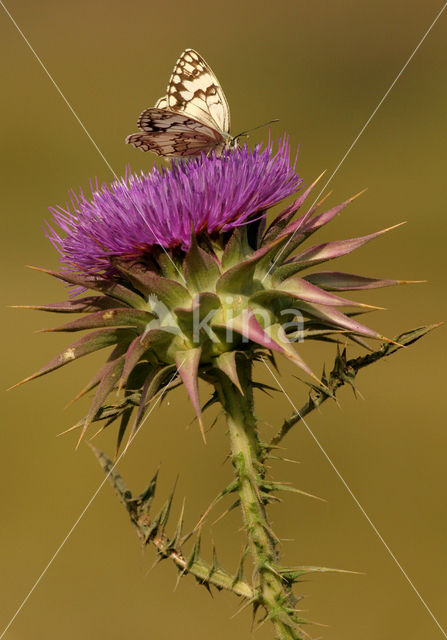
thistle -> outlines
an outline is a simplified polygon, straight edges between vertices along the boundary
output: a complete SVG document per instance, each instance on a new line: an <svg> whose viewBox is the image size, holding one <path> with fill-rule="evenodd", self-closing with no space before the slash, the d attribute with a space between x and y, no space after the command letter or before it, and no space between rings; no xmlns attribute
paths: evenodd
<svg viewBox="0 0 447 640"><path fill-rule="evenodd" d="M108 347L112 349L105 362L77 397L95 391L88 414L71 429L79 430L79 444L92 423L101 422L101 430L118 420L117 448L133 439L151 401L183 382L205 437L198 387L199 377L212 385L213 395L204 407L220 402L226 414L234 479L219 497L236 492L255 569L252 585L244 584L240 574L233 579L221 570L218 583L216 564L203 568L196 547L191 562L174 557L183 574L191 571L202 583L230 589L242 596L274 624L276 639L305 638L291 587L308 569L280 567L275 536L269 524L266 509L278 491L290 488L268 479L265 463L273 448L259 439L253 405L253 362L282 355L293 362L308 379L312 389L326 399L336 393L330 379L317 377L300 355L299 343L305 340L352 341L370 349L365 339L375 339L390 345L394 343L357 320L358 314L378 308L346 298L340 293L388 286L401 282L313 268L347 254L390 230L385 229L360 237L317 244L309 243L311 235L330 222L354 197L322 212L324 198L305 212L301 211L317 181L305 189L291 161L288 139L283 138L275 151L271 142L265 147L229 149L220 156L204 156L164 169L138 175L129 173L109 186L95 184L90 197L72 194L70 207L52 209L53 218L46 233L60 254L62 266L60 272L39 269L72 286L72 297L61 303L27 307L59 313L82 313L80 318L46 331L87 332L24 382L41 376L90 353ZM152 526L141 529L145 544L152 539L163 557L169 557L177 546L163 536L170 504ZM295 199L267 224L267 210L293 194ZM126 498L131 520L140 527L140 511ZM140 498L140 505L152 501L153 491ZM175 544L180 544L181 536L176 533Z"/></svg>

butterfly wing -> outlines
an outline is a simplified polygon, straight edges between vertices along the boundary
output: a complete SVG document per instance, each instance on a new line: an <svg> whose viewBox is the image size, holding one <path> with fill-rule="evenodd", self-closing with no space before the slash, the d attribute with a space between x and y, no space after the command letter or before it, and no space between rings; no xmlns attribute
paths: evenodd
<svg viewBox="0 0 447 640"><path fill-rule="evenodd" d="M150 108L142 113L138 121L138 125L142 132L133 134L127 137L126 142L143 151L151 151L161 156L170 157L195 155L215 149L224 144L222 137L216 130L183 114L164 109Z"/></svg>
<svg viewBox="0 0 447 640"><path fill-rule="evenodd" d="M175 66L167 88L167 96L168 108L174 111L184 113L198 121L202 122L211 128L217 129L225 137L229 136L230 126L230 111L225 95L215 75L203 58L194 49L186 49L181 55Z"/></svg>
<svg viewBox="0 0 447 640"><path fill-rule="evenodd" d="M168 109L168 101L167 96L162 96L164 97L159 98L155 104L154 107L156 109Z"/></svg>

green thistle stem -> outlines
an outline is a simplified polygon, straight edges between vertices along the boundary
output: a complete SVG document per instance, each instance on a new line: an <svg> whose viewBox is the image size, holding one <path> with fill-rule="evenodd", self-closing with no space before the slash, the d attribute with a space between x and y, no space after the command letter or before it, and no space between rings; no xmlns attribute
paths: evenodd
<svg viewBox="0 0 447 640"><path fill-rule="evenodd" d="M265 451L258 437L253 408L253 389L251 377L251 364L248 360L243 359L238 372L241 385L245 392L244 397L223 374L215 384L221 402L226 414L231 447L232 462L238 485L238 491L244 523L255 569L254 578L256 595L253 602L255 610L260 606L264 607L267 617L274 623L276 640L299 640L303 638L298 629L299 621L296 617L294 607L295 601L290 585L278 572L278 556L276 548L276 539L268 522L263 491L265 472L264 461Z"/></svg>

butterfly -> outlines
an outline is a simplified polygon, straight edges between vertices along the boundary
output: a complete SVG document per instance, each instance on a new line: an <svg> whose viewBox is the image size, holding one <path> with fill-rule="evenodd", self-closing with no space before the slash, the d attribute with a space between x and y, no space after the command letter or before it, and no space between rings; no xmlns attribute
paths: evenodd
<svg viewBox="0 0 447 640"><path fill-rule="evenodd" d="M225 95L214 73L202 57L194 49L186 49L177 61L167 87L167 95L159 99L154 106L142 112L137 123L141 133L130 134L125 141L143 151L149 151L168 158L195 156L213 151L219 156L225 148L234 146L237 141L230 136L230 111Z"/></svg>

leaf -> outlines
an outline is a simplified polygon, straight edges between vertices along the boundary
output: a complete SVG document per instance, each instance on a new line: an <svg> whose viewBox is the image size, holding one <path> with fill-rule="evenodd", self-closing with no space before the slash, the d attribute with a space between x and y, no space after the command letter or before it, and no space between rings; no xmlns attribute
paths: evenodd
<svg viewBox="0 0 447 640"><path fill-rule="evenodd" d="M281 567L279 571L282 575L286 576L290 579L297 578L310 573L337 573L354 574L361 575L361 572L356 571L333 568L309 565L309 566L304 565L295 567L285 568Z"/></svg>
<svg viewBox="0 0 447 640"><path fill-rule="evenodd" d="M122 263L117 263L116 266L132 283L144 296L154 295L164 304L170 308L177 306L185 306L191 303L191 296L186 288L177 281L168 279L160 276L152 271L143 269L142 265L134 265L130 266Z"/></svg>
<svg viewBox="0 0 447 640"><path fill-rule="evenodd" d="M290 293L292 297L312 303L328 306L350 306L367 308L372 309L377 309L378 307L350 300L325 291L304 279L293 276L281 282L279 286L281 292L285 292Z"/></svg>
<svg viewBox="0 0 447 640"><path fill-rule="evenodd" d="M324 172L301 194L288 207L278 214L266 231L263 241L266 242L270 241L276 238L282 230L286 227L290 220L296 212L302 205L312 190L324 174Z"/></svg>
<svg viewBox="0 0 447 640"><path fill-rule="evenodd" d="M138 309L132 309L128 308L116 308L108 309L89 314L73 321L57 327L40 330L43 332L72 332L97 328L108 327L115 327L119 326L134 327L144 331L145 326L155 317L154 314Z"/></svg>
<svg viewBox="0 0 447 640"><path fill-rule="evenodd" d="M61 313L89 313L118 307L122 306L121 301L115 299L107 296L87 296L87 297L69 300L61 302L51 303L44 305L12 305L12 308L37 310L41 311Z"/></svg>
<svg viewBox="0 0 447 640"><path fill-rule="evenodd" d="M253 252L248 242L247 235L247 226L245 225L235 228L225 246L221 261L224 271L228 270L232 267L246 260Z"/></svg>
<svg viewBox="0 0 447 640"><path fill-rule="evenodd" d="M378 288L402 284L413 284L421 281L410 281L372 278L348 273L332 271L324 271L322 272L314 273L304 276L305 280L322 288L329 291L339 291L362 290Z"/></svg>
<svg viewBox="0 0 447 640"><path fill-rule="evenodd" d="M238 295L250 294L253 289L253 280L256 269L260 262L269 259L269 254L276 251L279 241L274 241L256 251L246 260L237 264L226 271L221 275L216 284L216 290L219 295L231 294Z"/></svg>
<svg viewBox="0 0 447 640"><path fill-rule="evenodd" d="M177 318L180 329L193 343L200 343L205 336L213 340L214 338L211 332L210 321L221 307L221 303L219 298L215 293L207 292L203 292L199 294L195 294L192 300L192 305L188 308L174 308L173 311Z"/></svg>
<svg viewBox="0 0 447 640"><path fill-rule="evenodd" d="M132 497L131 493L121 476L115 468L115 465L111 459L104 453L89 443L88 442L90 448L97 458L100 464L107 476L112 486L122 503L128 508L128 505Z"/></svg>
<svg viewBox="0 0 447 640"><path fill-rule="evenodd" d="M266 327L265 331L281 348L281 353L309 375L312 378L320 384L320 381L310 368L298 354L287 336L283 328L280 324L276 324Z"/></svg>
<svg viewBox="0 0 447 640"><path fill-rule="evenodd" d="M145 309L148 307L143 298L129 289L109 278L87 274L82 275L68 272L58 272L37 267L29 267L32 269L45 273L65 282L85 288L99 291L113 298L125 303L134 308Z"/></svg>
<svg viewBox="0 0 447 640"><path fill-rule="evenodd" d="M327 224L345 207L352 202L366 191L366 188L348 199L342 203L311 219L305 224L302 231L308 236L323 226Z"/></svg>
<svg viewBox="0 0 447 640"><path fill-rule="evenodd" d="M237 371L236 355L237 355L235 351L229 351L222 354L215 358L214 362L215 366L223 372L231 381L236 387L243 396L244 392L240 384L240 383Z"/></svg>
<svg viewBox="0 0 447 640"><path fill-rule="evenodd" d="M78 447L84 436L86 431L93 420L104 403L106 399L117 383L121 374L124 364L124 354L110 363L104 368L104 372L93 400L86 417L84 423L76 448Z"/></svg>
<svg viewBox="0 0 447 640"><path fill-rule="evenodd" d="M345 255L357 249L372 240L389 231L401 226L402 223L362 237L338 241L329 242L314 246L307 249L293 258L293 263L299 263L303 268L307 266L314 265Z"/></svg>
<svg viewBox="0 0 447 640"><path fill-rule="evenodd" d="M126 383L130 374L143 355L150 347L145 335L138 335L130 344L127 350L123 369L119 383L119 389L121 389Z"/></svg>
<svg viewBox="0 0 447 640"><path fill-rule="evenodd" d="M284 353L283 348L275 342L261 326L257 320L255 314L251 308L246 308L237 316L226 322L213 324L213 327L224 329L228 332L234 331L244 337L247 342L251 341L264 347L280 353Z"/></svg>
<svg viewBox="0 0 447 640"><path fill-rule="evenodd" d="M196 237L193 233L191 236L191 246L184 259L184 273L188 288L197 293L208 291L214 292L216 282L220 275L220 271L216 259L197 245Z"/></svg>
<svg viewBox="0 0 447 640"><path fill-rule="evenodd" d="M148 375L145 381L141 391L141 396L139 405L129 434L127 446L129 446L141 423L145 413L147 403L149 402L151 398L150 394L151 388L152 383L157 372L154 368Z"/></svg>
<svg viewBox="0 0 447 640"><path fill-rule="evenodd" d="M200 428L204 442L206 443L206 439L201 416L201 411L198 388L198 369L202 351L201 347L197 347L189 350L176 352L175 357L178 372L184 384L198 419Z"/></svg>
<svg viewBox="0 0 447 640"><path fill-rule="evenodd" d="M67 364L79 358L117 343L126 342L130 342L134 334L129 329L119 329L113 328L111 329L102 329L88 334L70 345L43 367L34 374L15 384L11 389L46 374Z"/></svg>
<svg viewBox="0 0 447 640"><path fill-rule="evenodd" d="M310 304L300 300L295 300L296 307L307 315L317 319L326 325L332 325L338 328L347 330L366 337L388 341L384 336L347 316L334 308L316 304Z"/></svg>

